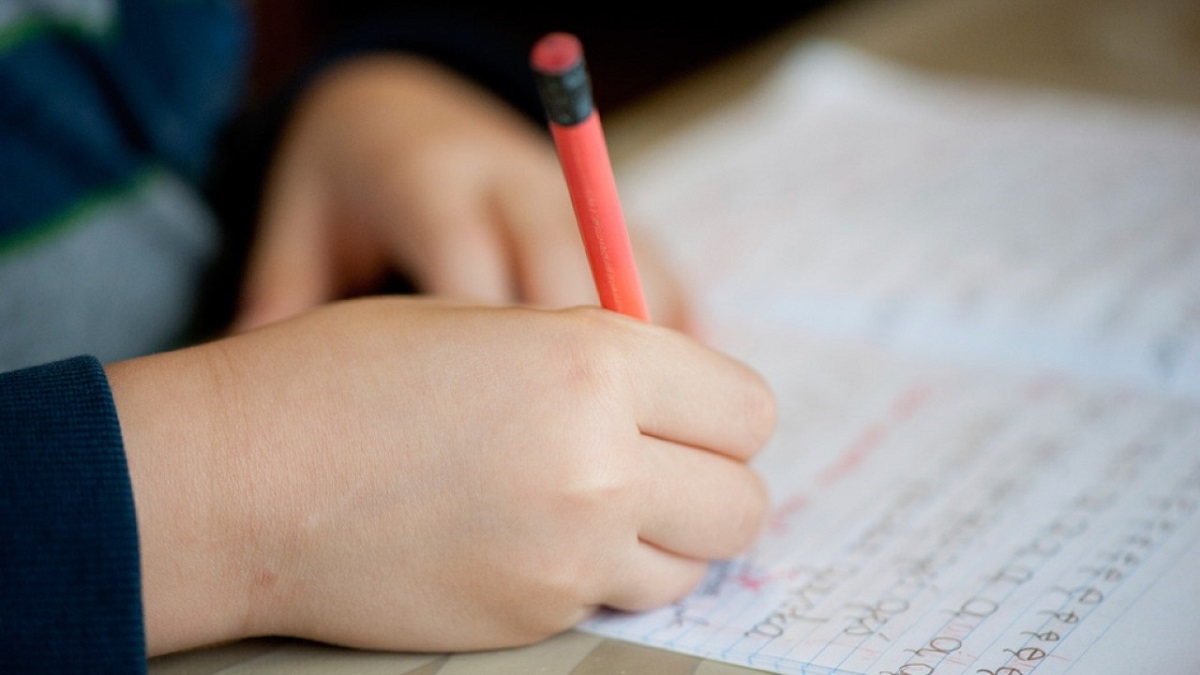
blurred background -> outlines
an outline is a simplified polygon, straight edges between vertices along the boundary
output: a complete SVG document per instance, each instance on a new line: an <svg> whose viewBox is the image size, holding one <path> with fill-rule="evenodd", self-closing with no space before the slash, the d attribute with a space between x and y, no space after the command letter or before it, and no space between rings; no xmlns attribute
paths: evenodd
<svg viewBox="0 0 1200 675"><path fill-rule="evenodd" d="M841 38L886 56L931 69L947 69L998 78L1195 104L1200 102L1200 0L792 0L784 3L755 0L683 10L643 4L628 6L594 3L562 3L531 9L509 3L422 0L401 3L385 0L254 0L257 11L273 20L261 23L258 81L263 91L271 90L314 44L367 17L399 8L461 14L483 22L522 46L555 29L577 34L584 43L598 107L610 112L746 48L785 32L780 44L789 44L798 32Z"/></svg>
<svg viewBox="0 0 1200 675"><path fill-rule="evenodd" d="M781 3L756 0L738 3L735 8L722 4L683 10L639 6L615 7L605 3L561 3L523 10L521 4L422 0L400 3L381 0L313 0L307 3L296 0L256 0L257 12L271 21L260 21L258 72L256 77L262 90L268 91L278 86L282 77L296 66L312 46L358 23L399 8L409 11L435 11L442 14L457 14L485 24L519 45L529 45L546 32L561 30L574 33L581 39L593 81L593 94L600 111L612 111L669 82L696 71L779 30L817 8L832 4L834 0L793 0Z"/></svg>

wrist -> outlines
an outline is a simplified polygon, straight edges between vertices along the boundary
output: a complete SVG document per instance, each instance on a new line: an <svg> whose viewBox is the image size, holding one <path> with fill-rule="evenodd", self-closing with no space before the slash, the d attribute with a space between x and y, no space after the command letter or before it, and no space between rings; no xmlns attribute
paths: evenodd
<svg viewBox="0 0 1200 675"><path fill-rule="evenodd" d="M233 460L238 425L220 406L236 399L222 375L220 350L201 347L120 362L106 367L121 427L134 495L140 552L147 652L155 655L252 635L248 573L248 521L245 499L238 489L238 468Z"/></svg>

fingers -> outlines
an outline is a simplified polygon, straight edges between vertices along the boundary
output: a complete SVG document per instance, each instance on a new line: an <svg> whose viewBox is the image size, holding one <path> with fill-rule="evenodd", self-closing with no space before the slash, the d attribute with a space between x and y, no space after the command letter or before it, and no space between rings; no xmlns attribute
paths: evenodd
<svg viewBox="0 0 1200 675"><path fill-rule="evenodd" d="M517 300L545 307L563 307L599 304L596 288L581 237L559 169L554 165L552 177L536 192L516 187L501 192L499 213L504 221L500 226L511 231L516 283ZM696 332L694 317L681 284L666 260L645 236L639 238L630 233L640 277L652 319L655 323L691 334Z"/></svg>
<svg viewBox="0 0 1200 675"><path fill-rule="evenodd" d="M600 604L617 610L634 612L648 610L668 605L681 599L697 587L707 573L708 561L679 556L645 542L636 542L622 559L614 573L608 577L612 583L602 594Z"/></svg>
<svg viewBox="0 0 1200 675"><path fill-rule="evenodd" d="M398 258L411 257L413 274L418 286L425 293L473 300L490 304L510 303L514 294L509 261L505 244L497 231L479 218L479 214L464 208L446 215L447 222L455 224L451 236L445 232L435 232L423 242L417 242L418 255L407 256L397 253ZM405 250L415 242L395 241L394 247Z"/></svg>
<svg viewBox="0 0 1200 675"><path fill-rule="evenodd" d="M249 260L239 302L238 313L234 320L233 332L243 332L289 316L332 298L335 292L320 205L315 190L298 189L288 191L285 197L270 200Z"/></svg>
<svg viewBox="0 0 1200 675"><path fill-rule="evenodd" d="M542 237L539 242L530 241L519 245L517 254L519 299L523 302L546 307L566 307L582 305L598 305L599 301L595 285L578 232L572 229L552 233Z"/></svg>
<svg viewBox="0 0 1200 675"><path fill-rule="evenodd" d="M638 503L644 510L640 515L639 536L644 540L662 549L685 557L708 559L727 559L743 553L759 536L767 511L768 495L765 483L758 474L745 464L721 455L644 436L639 450L646 465L637 491L641 499Z"/></svg>
<svg viewBox="0 0 1200 675"><path fill-rule="evenodd" d="M610 576L600 604L623 611L643 611L673 603L690 593L702 580L708 568L708 561L729 559L745 552L759 536L767 513L768 499L765 483L746 465L724 456L644 436L639 452L644 461L643 482L636 486L636 517L641 519L638 542L623 552L618 549L616 568Z"/></svg>
<svg viewBox="0 0 1200 675"><path fill-rule="evenodd" d="M574 218L569 199L558 168L553 166L554 174L545 180L546 188L535 191L528 189L510 189L499 194L498 217L505 221L511 233L516 289L522 302L547 307L564 307L598 304L598 298L578 228Z"/></svg>
<svg viewBox="0 0 1200 675"><path fill-rule="evenodd" d="M669 604L696 588L707 567L705 561L732 558L745 552L759 537L768 512L769 496L764 480L747 464L768 441L775 422L775 400L765 381L750 368L677 333L632 322L612 322L616 325L640 327L628 334L644 339L619 352L633 370L633 415L642 433L630 452L628 500L620 507L636 530L640 545L621 558L604 602L613 608L636 611Z"/></svg>
<svg viewBox="0 0 1200 675"><path fill-rule="evenodd" d="M643 330L629 332L637 342L620 353L635 361L621 365L634 371L632 404L639 429L642 433L680 444L710 450L740 461L749 460L760 451L774 431L776 419L776 400L768 384L755 370L737 360L707 347L681 333L642 326Z"/></svg>

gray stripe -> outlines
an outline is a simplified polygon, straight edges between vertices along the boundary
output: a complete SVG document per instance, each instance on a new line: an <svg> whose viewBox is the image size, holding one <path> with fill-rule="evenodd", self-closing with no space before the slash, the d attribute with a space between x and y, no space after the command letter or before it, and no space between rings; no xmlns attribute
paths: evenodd
<svg viewBox="0 0 1200 675"><path fill-rule="evenodd" d="M0 258L0 371L83 353L91 353L105 363L175 346L183 339L203 273L217 251L218 239L214 220L196 192L172 174L158 170L137 183L133 190L96 206L81 216L82 221L62 230L59 235Z"/></svg>

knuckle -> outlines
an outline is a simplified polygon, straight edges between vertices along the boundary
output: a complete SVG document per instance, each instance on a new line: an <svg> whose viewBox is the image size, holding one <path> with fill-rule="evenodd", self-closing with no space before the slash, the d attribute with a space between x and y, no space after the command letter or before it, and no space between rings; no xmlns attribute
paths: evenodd
<svg viewBox="0 0 1200 675"><path fill-rule="evenodd" d="M629 466L632 462L625 459L630 454L619 449L620 441L587 443L573 453L568 465L559 474L555 488L556 498L551 506L574 535L580 536L585 530L599 536L633 519L632 513L637 509L633 473Z"/></svg>
<svg viewBox="0 0 1200 675"><path fill-rule="evenodd" d="M608 401L625 385L628 377L628 363L619 341L607 339L607 335L611 332L611 321L594 308L572 308L569 312L574 320L570 324L571 330L565 339L558 341L559 354L555 361L559 364L558 377L562 392L579 397L576 403L593 406L597 401Z"/></svg>

